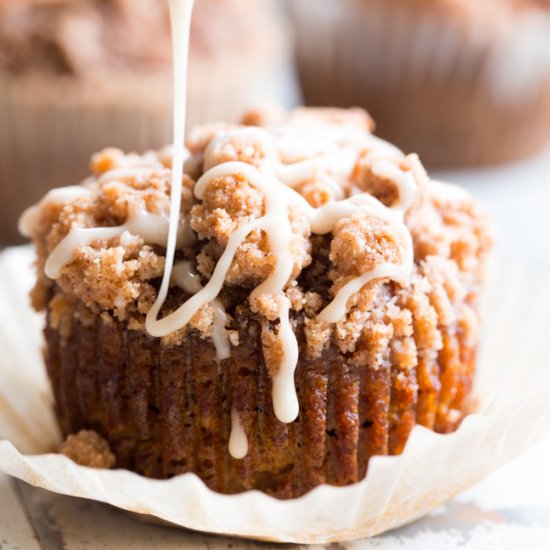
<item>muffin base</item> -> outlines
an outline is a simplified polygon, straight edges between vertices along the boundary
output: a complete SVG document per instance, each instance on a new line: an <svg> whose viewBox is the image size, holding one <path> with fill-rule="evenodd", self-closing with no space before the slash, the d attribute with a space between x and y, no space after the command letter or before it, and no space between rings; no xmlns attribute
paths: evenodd
<svg viewBox="0 0 550 550"><path fill-rule="evenodd" d="M272 405L271 378L263 358L260 321L250 314L234 320L234 326L239 328L240 344L233 348L231 357L218 365L211 341L190 330L181 345L169 345L104 314L100 316L81 316L79 307L64 312L66 322L53 326L51 308L46 329L47 367L55 397L56 411L64 436L85 429L94 430L107 440L116 457L116 467L130 469L148 477L163 478L194 471L211 489L224 493L236 493L253 488L280 498L294 498L321 484L347 485L364 478L372 455L400 454L415 423L440 432L453 432L469 409L476 341L471 338L466 316L441 329L443 344L441 351L420 350L412 345L412 337L386 337L392 323L366 328L360 362L330 345L319 358L307 359L303 327L296 327L301 352L295 376L300 412L296 421L285 425L276 419ZM232 410L237 411L248 438L249 452L243 460L233 459L228 450Z"/></svg>

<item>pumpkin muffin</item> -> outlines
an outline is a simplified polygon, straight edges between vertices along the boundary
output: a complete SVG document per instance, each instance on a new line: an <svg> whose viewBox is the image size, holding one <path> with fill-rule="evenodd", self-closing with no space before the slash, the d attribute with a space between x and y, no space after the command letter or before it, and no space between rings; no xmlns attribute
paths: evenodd
<svg viewBox="0 0 550 550"><path fill-rule="evenodd" d="M254 488L280 498L294 498L321 484L346 485L364 478L371 456L401 453L415 424L442 433L454 431L472 407L479 319L478 304L486 258L493 242L486 216L464 190L430 180L416 155L407 155L372 135L372 122L363 110L301 109L288 113L272 110L247 113L240 125L220 124L196 127L188 137L177 252L169 292L157 320L150 317L164 271L170 197L171 157L164 152L129 156L116 149L106 149L92 157L92 175L79 186L54 190L23 216L20 227L36 246L38 280L32 295L34 307L46 313L46 363L53 390L57 415L64 435L84 433L71 440L70 449L101 449L101 456L114 454L116 466L161 479L192 471L214 490L232 494ZM109 445L90 443L89 430L98 433Z"/></svg>
<svg viewBox="0 0 550 550"><path fill-rule="evenodd" d="M296 51L299 76L306 102L311 105L361 106L369 109L376 120L380 135L406 150L415 150L429 167L453 167L499 163L531 155L550 141L550 3L546 0L362 0L287 0L296 33Z"/></svg>

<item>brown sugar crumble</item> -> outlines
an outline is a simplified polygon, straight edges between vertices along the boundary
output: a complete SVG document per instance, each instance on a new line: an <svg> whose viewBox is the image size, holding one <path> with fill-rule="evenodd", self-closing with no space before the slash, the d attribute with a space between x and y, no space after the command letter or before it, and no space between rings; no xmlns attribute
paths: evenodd
<svg viewBox="0 0 550 550"><path fill-rule="evenodd" d="M115 465L116 460L114 455L111 451L108 442L100 436L94 431L86 430L82 430L75 434L69 435L61 445L60 452L81 466L86 466L91 468L110 469Z"/></svg>

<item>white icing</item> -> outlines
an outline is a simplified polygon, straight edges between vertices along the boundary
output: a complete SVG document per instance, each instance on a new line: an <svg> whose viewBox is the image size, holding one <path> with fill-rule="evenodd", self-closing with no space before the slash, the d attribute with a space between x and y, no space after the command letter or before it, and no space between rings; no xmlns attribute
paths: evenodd
<svg viewBox="0 0 550 550"><path fill-rule="evenodd" d="M306 116L299 120L293 121L291 130L287 124L272 125L269 129L274 145L283 163L288 164L293 164L301 160L325 156L331 153L339 152L345 149L352 149L356 152L365 149L376 151L381 155L394 156L401 156L402 152L392 145L369 133L364 129L357 126L346 126L337 123L315 119Z"/></svg>
<svg viewBox="0 0 550 550"><path fill-rule="evenodd" d="M156 173L163 175L169 171L160 165L158 166L136 166L117 168L108 171L102 174L98 180L101 185L113 181L122 181L126 179L136 179L141 178L145 179L150 177Z"/></svg>
<svg viewBox="0 0 550 550"><path fill-rule="evenodd" d="M237 249L241 243L251 231L258 227L258 223L261 219L243 225L231 235L225 250L217 264L210 280L203 288L175 311L161 319L157 320L155 315L153 322L150 322L151 312L148 313L146 328L151 335L157 337L161 337L166 336L182 327L186 325L197 311L202 307L215 299L221 290L224 282L225 276L230 267Z"/></svg>
<svg viewBox="0 0 550 550"><path fill-rule="evenodd" d="M297 365L299 352L296 337L289 320L290 304L288 298L284 297L282 303L279 313L280 323L278 337L283 349L283 356L277 372L272 375L272 395L274 411L277 418L284 423L289 423L293 421L297 418L299 411L299 407L294 380L294 373Z"/></svg>
<svg viewBox="0 0 550 550"><path fill-rule="evenodd" d="M296 140L294 123L290 134L287 126L286 132L282 132L283 126L279 127L279 142L271 130L255 127L240 128L223 132L209 143L204 155L204 166L205 172L216 165L216 160L225 145L233 139L250 140L250 157L254 152L254 147L257 143L266 156L262 163L262 170L271 172L279 181L292 188L314 177L327 172L348 177L357 161L358 151L372 149L371 156L401 155L398 150L368 133L354 128L346 128L352 134L348 140L332 138L344 133L338 125L326 123L315 127L316 135L305 134L295 145L294 152L298 159L290 163L283 161L285 154L289 158L289 153L285 153L281 136L286 136L288 141L292 143ZM312 145L316 140L322 144ZM297 135L301 136L300 131L296 130ZM319 133L324 139L320 140Z"/></svg>
<svg viewBox="0 0 550 550"><path fill-rule="evenodd" d="M174 68L173 91L173 146L170 215L170 219L167 245L166 243L165 267L162 282L155 302L148 313L146 319L146 328L152 335L159 323L158 316L168 294L177 241L177 231L180 224L180 216L183 170L185 155L184 139L185 133L187 75L188 63L190 27L194 0L169 0Z"/></svg>
<svg viewBox="0 0 550 550"><path fill-rule="evenodd" d="M132 234L129 231L125 231L120 237L119 241L121 246L126 247L131 245L133 238Z"/></svg>
<svg viewBox="0 0 550 550"><path fill-rule="evenodd" d="M231 429L228 448L231 456L236 459L242 459L248 454L248 443L247 436L239 416L238 411L232 409L231 414Z"/></svg>
<svg viewBox="0 0 550 550"><path fill-rule="evenodd" d="M386 159L378 159L373 161L372 166L372 170L374 174L382 178L388 179L397 185L399 194L398 203L392 207L401 211L404 213L413 205L416 199L417 184L414 176L411 172L402 170L392 162Z"/></svg>
<svg viewBox="0 0 550 550"><path fill-rule="evenodd" d="M226 328L227 316L224 306L219 299L213 299L212 304L214 314L212 340L216 350L216 357L219 362L231 356L230 344ZM198 274L194 271L191 262L187 261L181 261L174 265L172 273L172 278L175 283L186 292L190 294L195 294L201 291L203 287L200 282Z"/></svg>
<svg viewBox="0 0 550 550"><path fill-rule="evenodd" d="M64 203L72 201L81 196L88 196L90 193L89 189L81 185L82 186L69 186L50 190L39 203L27 209L20 217L18 225L19 232L29 239L37 228L39 219L43 208L50 205L63 205Z"/></svg>
<svg viewBox="0 0 550 550"><path fill-rule="evenodd" d="M457 201L470 199L471 197L466 189L457 185L445 182L430 179L429 186L431 196L440 200L450 200Z"/></svg>
<svg viewBox="0 0 550 550"><path fill-rule="evenodd" d="M127 221L123 225L112 227L87 228L73 227L54 249L49 256L45 265L45 274L52 279L56 279L61 276L63 267L72 260L75 250L82 247L91 245L95 241L112 239L118 237L123 237L124 242L128 242L129 234L140 236L147 243L165 246L169 228L169 220L163 214L151 214L141 205L133 203L128 206L129 213ZM180 242L184 241L184 226L178 223L175 227L176 235Z"/></svg>
<svg viewBox="0 0 550 550"><path fill-rule="evenodd" d="M230 342L226 328L227 319L227 315L224 307L220 300L216 299L212 303L214 310L213 330L212 338L216 351L217 362L223 361L231 356Z"/></svg>
<svg viewBox="0 0 550 550"><path fill-rule="evenodd" d="M323 309L319 315L320 319L329 323L335 323L344 318L347 312L347 301L365 285L374 280L384 278L388 278L402 284L406 284L411 273L411 269L406 261L403 265L387 263L379 265L370 271L350 281L339 290L335 298Z"/></svg>

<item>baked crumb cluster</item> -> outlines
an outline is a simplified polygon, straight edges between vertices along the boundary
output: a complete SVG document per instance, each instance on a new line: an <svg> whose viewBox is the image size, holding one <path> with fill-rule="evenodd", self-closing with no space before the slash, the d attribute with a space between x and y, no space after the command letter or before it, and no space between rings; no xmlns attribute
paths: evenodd
<svg viewBox="0 0 550 550"><path fill-rule="evenodd" d="M82 430L76 434L68 436L61 446L60 452L78 464L84 466L95 468L112 468L115 464L115 456L111 451L106 440L100 436L94 431L86 430Z"/></svg>
<svg viewBox="0 0 550 550"><path fill-rule="evenodd" d="M478 293L484 261L492 240L486 216L464 191L430 181L416 156L389 150L384 159L414 177L417 188L416 199L404 217L414 245L414 268L410 284L403 286L386 278L369 282L348 300L348 313L334 325L319 319L319 314L345 284L384 263L400 263L405 249L404 234L382 218L360 211L341 217L329 234L313 234L302 209L289 206L288 217L291 225L293 270L284 291L291 304L291 319L295 329L303 330L306 354L316 358L332 343L358 364L367 354L385 353L385 342L403 367L403 377L423 356L423 350L432 355L441 349L446 332L460 330L468 335L476 324L474 296ZM92 177L83 184L90 192L61 204L44 200L31 233L38 250L39 281L34 293L35 308L42 309L54 298L53 320L61 323L65 301L82 301L82 318L89 312L128 322L130 329L143 330L145 316L155 299L164 267L164 248L129 234L78 248L55 282L44 275L45 260L73 227L110 227L124 224L132 207L138 206L153 214L168 216L170 197L170 151L136 156L108 148L92 158ZM205 286L233 233L245 224L266 214L266 196L241 173L212 179L200 201L194 194L194 184L205 171L221 163L236 161L257 165L269 152L253 132L231 136L231 130L241 126L209 125L193 130L186 145L191 154L186 162L181 212L183 229L193 237L178 247L176 261L189 260ZM265 232L257 229L251 232L238 248L219 297L227 312L231 343L237 345L240 326L233 326L233 319L247 312L260 321L266 364L276 364L282 350L277 339L279 296L263 295L250 300L250 292L272 272L276 263ZM376 171L367 148L360 151L349 177L344 177L328 164L292 187L314 208L367 192L389 207L399 200L399 191L393 179ZM373 128L370 119L362 110L301 109L288 113L273 109L247 113L242 121L264 126L282 125L287 133L299 132L312 121L364 132ZM187 327L167 339L175 345L192 329L206 339L212 337L213 311L210 303L199 310ZM311 156L306 147L289 147L279 154L283 163L295 162ZM189 296L173 285L161 316L173 311Z"/></svg>

